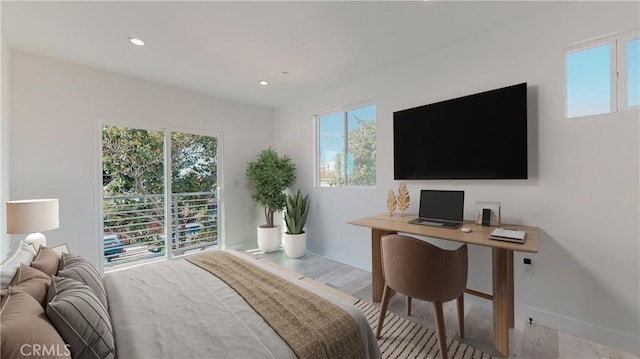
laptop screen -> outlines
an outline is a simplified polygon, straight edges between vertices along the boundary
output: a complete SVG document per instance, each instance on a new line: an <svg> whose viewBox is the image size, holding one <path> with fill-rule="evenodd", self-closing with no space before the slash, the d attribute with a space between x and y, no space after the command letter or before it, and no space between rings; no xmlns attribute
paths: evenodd
<svg viewBox="0 0 640 359"><path fill-rule="evenodd" d="M461 222L463 221L464 203L464 191L432 190L421 190L421 193L419 207L419 217L424 218L438 219Z"/></svg>

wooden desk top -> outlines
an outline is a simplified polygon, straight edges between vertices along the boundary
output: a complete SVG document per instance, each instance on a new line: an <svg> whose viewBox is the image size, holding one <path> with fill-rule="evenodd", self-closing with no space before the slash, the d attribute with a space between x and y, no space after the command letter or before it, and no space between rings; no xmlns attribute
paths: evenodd
<svg viewBox="0 0 640 359"><path fill-rule="evenodd" d="M461 232L460 228L456 229L450 229L423 225L409 224L408 222L416 218L416 215L406 215L403 217L397 214L393 216L386 214L382 214L348 221L349 224L390 231L407 233L460 242L496 248L506 249L521 252L530 252L537 253L539 240L539 228L532 226L505 224L501 224L501 228L511 228L526 231L526 235L525 242L521 244L491 239L489 237L495 227L477 225L472 221L465 220L463 226L473 229L470 233Z"/></svg>

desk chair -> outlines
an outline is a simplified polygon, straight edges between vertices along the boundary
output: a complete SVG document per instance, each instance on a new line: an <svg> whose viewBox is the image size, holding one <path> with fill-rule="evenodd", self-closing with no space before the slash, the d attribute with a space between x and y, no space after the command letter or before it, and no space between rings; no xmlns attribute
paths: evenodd
<svg viewBox="0 0 640 359"><path fill-rule="evenodd" d="M458 322L458 333L460 338L464 338L464 320L463 297L467 282L468 256L466 244L453 251L445 250L429 243L415 238L396 234L392 234L381 237L382 266L385 282L376 336L379 339L390 299L397 292L407 296L407 315L410 315L411 298L433 302L441 359L447 359L447 347L442 304L457 298Z"/></svg>

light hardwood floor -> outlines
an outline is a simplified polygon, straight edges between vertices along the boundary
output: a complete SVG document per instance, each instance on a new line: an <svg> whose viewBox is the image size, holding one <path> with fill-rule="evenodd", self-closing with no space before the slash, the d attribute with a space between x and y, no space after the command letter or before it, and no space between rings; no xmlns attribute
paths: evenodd
<svg viewBox="0 0 640 359"><path fill-rule="evenodd" d="M510 331L510 358L570 358L580 359L605 358L626 359L639 357L618 350L581 339L534 323L529 324L516 319L515 328ZM248 250L254 257L274 263L363 300L371 301L371 274L372 273L309 253L299 259L288 258L282 250L269 253L263 253L257 250ZM492 355L498 356L491 343L492 309L477 305L471 305L467 299L465 305L465 343L480 349ZM405 296L395 295L390 304L390 310L397 314L415 321L426 327L434 330L434 321L431 303L415 300L412 304L412 316L405 317ZM445 322L447 337L457 337L457 323L455 301L445 304Z"/></svg>

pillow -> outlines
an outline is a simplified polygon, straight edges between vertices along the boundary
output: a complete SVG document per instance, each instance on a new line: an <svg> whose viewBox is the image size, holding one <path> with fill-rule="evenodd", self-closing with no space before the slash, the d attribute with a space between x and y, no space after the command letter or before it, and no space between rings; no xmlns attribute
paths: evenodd
<svg viewBox="0 0 640 359"><path fill-rule="evenodd" d="M87 261L83 258L76 255L68 254L63 253L62 258L64 265L63 269L58 272L58 276L68 278L74 279L89 286L94 292L105 308L108 309L108 305L105 291L100 273Z"/></svg>
<svg viewBox="0 0 640 359"><path fill-rule="evenodd" d="M45 273L50 276L52 275L56 275L58 271L59 259L57 253L49 248L42 246L40 246L36 256L31 263L32 267L41 271Z"/></svg>
<svg viewBox="0 0 640 359"><path fill-rule="evenodd" d="M11 255L0 264L0 289L7 289L12 281L21 263L27 265L35 258L35 249L21 240L19 247L16 252Z"/></svg>
<svg viewBox="0 0 640 359"><path fill-rule="evenodd" d="M70 350L47 317L41 305L27 293L12 288L4 301L0 310L0 316L1 328L0 333L1 339L0 358L20 358L27 357L50 358L70 358Z"/></svg>
<svg viewBox="0 0 640 359"><path fill-rule="evenodd" d="M61 254L59 266L58 270L63 270L66 265L78 262L87 261L82 257L80 256L75 254L65 253L64 252Z"/></svg>
<svg viewBox="0 0 640 359"><path fill-rule="evenodd" d="M53 277L48 296L52 298L47 307L47 315L62 337L70 346L72 358L115 358L115 346L112 328L107 310L98 299L92 289L86 285L69 278Z"/></svg>
<svg viewBox="0 0 640 359"><path fill-rule="evenodd" d="M43 308L46 307L48 290L51 279L48 275L38 270L20 263L20 266L11 284L11 288L20 290L30 295L40 303Z"/></svg>

